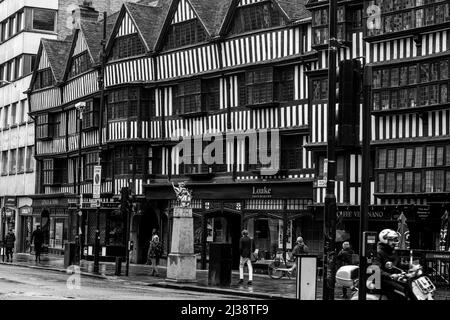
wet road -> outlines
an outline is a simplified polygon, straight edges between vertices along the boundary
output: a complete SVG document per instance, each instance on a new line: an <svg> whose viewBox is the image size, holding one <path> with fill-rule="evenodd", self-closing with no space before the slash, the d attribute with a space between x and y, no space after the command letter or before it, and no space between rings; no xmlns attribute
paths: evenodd
<svg viewBox="0 0 450 320"><path fill-rule="evenodd" d="M71 275L58 272L43 270L39 270L14 266L0 265L0 300L69 300L73 299L80 300L187 300L228 300L245 299L236 296L178 290L146 286L119 279L105 280L82 276Z"/></svg>

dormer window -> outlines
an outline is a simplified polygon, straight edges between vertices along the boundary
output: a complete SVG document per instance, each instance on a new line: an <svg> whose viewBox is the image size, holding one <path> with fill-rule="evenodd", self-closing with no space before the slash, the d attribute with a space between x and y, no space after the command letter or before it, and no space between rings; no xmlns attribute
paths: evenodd
<svg viewBox="0 0 450 320"><path fill-rule="evenodd" d="M279 9L275 7L271 1L265 1L252 5L244 6L237 8L233 24L230 34L239 34L251 31L283 26L286 26L286 21Z"/></svg>
<svg viewBox="0 0 450 320"><path fill-rule="evenodd" d="M129 57L138 56L144 54L146 50L142 42L137 33L134 34L118 37L114 40L114 44L112 50L111 59L116 60L125 58Z"/></svg>
<svg viewBox="0 0 450 320"><path fill-rule="evenodd" d="M207 35L203 27L197 19L192 19L184 22L171 25L164 45L164 50L168 50L172 49L187 46L206 41Z"/></svg>
<svg viewBox="0 0 450 320"><path fill-rule="evenodd" d="M87 51L84 52L72 58L71 66L69 74L69 78L71 78L85 72L91 68L91 60L89 55Z"/></svg>
<svg viewBox="0 0 450 320"><path fill-rule="evenodd" d="M36 90L44 88L55 85L55 81L52 72L50 68L45 68L47 69L40 70L37 72L34 85L34 90Z"/></svg>

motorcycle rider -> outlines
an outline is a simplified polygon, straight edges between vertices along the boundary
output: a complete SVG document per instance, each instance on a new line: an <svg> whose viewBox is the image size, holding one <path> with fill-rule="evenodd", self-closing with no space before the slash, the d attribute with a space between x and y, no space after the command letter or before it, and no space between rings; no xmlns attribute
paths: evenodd
<svg viewBox="0 0 450 320"><path fill-rule="evenodd" d="M380 266L381 276L381 290L386 295L389 300L395 300L414 299L414 294L412 294L409 284L397 281L400 276L401 272L394 268L386 268L386 262L392 262L393 266L406 271L409 269L409 264L402 264L399 256L395 249L398 245L399 241L399 236L397 232L391 229L384 229L379 234L379 240L377 248L377 253L373 264ZM398 292L403 292L406 296L404 296Z"/></svg>

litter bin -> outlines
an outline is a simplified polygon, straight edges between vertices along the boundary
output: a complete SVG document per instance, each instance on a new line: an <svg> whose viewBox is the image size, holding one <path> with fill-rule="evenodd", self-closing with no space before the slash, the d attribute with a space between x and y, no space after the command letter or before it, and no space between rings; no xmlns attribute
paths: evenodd
<svg viewBox="0 0 450 320"><path fill-rule="evenodd" d="M115 274L116 276L120 276L121 274L122 261L122 257L116 257L115 264Z"/></svg>
<svg viewBox="0 0 450 320"><path fill-rule="evenodd" d="M77 262L76 259L76 253L77 255L76 248L76 243L74 242L66 242L65 245L64 260L64 264L65 268L66 268L71 265L72 265Z"/></svg>
<svg viewBox="0 0 450 320"><path fill-rule="evenodd" d="M209 248L209 261L208 284L212 285L221 286L231 286L232 266L232 245L228 243L210 243Z"/></svg>

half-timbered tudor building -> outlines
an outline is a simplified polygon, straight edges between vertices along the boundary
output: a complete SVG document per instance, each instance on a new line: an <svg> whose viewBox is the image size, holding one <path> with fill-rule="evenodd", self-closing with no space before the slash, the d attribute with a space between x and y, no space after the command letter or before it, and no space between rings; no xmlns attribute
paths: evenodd
<svg viewBox="0 0 450 320"><path fill-rule="evenodd" d="M290 250L295 237L302 235L313 253L322 251L323 206L325 189L320 182L326 174L327 117L328 1L308 0L161 0L144 4L125 3L115 19L109 19L105 74L105 106L101 109L98 83L101 24L82 23L70 43L42 42L34 77L36 81L52 63L52 52L66 45L67 58L59 79L51 77L45 88L33 82L31 89L31 108L36 117L36 155L41 179L39 192L43 199L61 198L59 205L77 201L78 130L75 103L83 100L88 105L83 119L81 192L84 200L82 227L88 255L92 252L96 217L89 204L92 193L93 168L99 157L99 128L102 132L102 171L101 242L103 256L116 255L124 245L124 220L116 207L121 187L131 187L138 207L131 218L131 238L134 243L133 262L144 262L152 229L156 228L164 241L166 252L170 250L172 212L176 202L172 184L185 181L193 193L195 247L202 267L206 267L209 241L232 243L234 267L238 264L238 245L240 230L247 228L254 239L261 258L270 258L275 251ZM434 227L448 202L450 150L446 143L449 133L448 87L449 5L444 1L355 1L339 1L338 19L339 61L363 57L371 75L372 89L370 93L372 152L369 228L374 231L397 226L396 218L403 212L407 216L413 245L433 249L438 229ZM357 249L362 168L361 163L361 121L363 100L354 110L344 110L337 105L338 130L336 192L340 229L344 229ZM382 7L380 29L369 28L368 8ZM268 150L272 161L280 165L275 174L269 172L267 162L260 161ZM68 240L76 234L76 224L68 218ZM268 135L269 145L254 145L252 139L256 136L258 140ZM212 163L202 159L206 153L215 159ZM276 148L269 148L276 141L280 142ZM102 124L98 112L104 111Z"/></svg>
<svg viewBox="0 0 450 320"><path fill-rule="evenodd" d="M440 218L449 207L449 155L449 105L448 101L449 77L448 71L450 40L448 28L450 19L450 6L448 1L396 0L338 1L338 39L343 45L338 51L338 61L364 57L371 84L369 100L371 115L371 195L369 211L369 230L379 231L387 227L397 229L397 219L401 213L405 214L411 235L411 246L417 248L436 249L439 238L439 228ZM310 79L311 142L308 146L314 153L316 180L322 179L326 149L327 80L328 1L309 0L307 6L312 16L312 46L318 53L318 60L312 64L312 71L308 74ZM344 225L338 225L350 233L352 245L358 247L362 162L359 142L350 145L338 140L336 196L338 204L338 213ZM323 204L325 192L315 181L314 194L314 204ZM341 114L352 115L361 121L362 109L349 112L338 108L338 127ZM358 141L362 141L362 126L356 126L354 132L359 134ZM322 212L323 208L317 205L314 212Z"/></svg>

